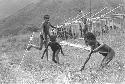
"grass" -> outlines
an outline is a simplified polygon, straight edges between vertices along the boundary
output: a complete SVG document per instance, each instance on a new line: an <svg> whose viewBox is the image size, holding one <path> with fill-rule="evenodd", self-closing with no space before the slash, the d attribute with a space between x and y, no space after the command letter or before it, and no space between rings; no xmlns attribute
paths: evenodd
<svg viewBox="0 0 125 84"><path fill-rule="evenodd" d="M30 52L25 52L26 45L28 44L29 36L31 35L23 35L11 37L12 38L9 37L5 39L1 39L0 46L1 47L0 54L0 75L0 83L3 84L52 84L104 84L108 83L119 84L125 81L125 66L124 45L124 41L125 36L123 32L119 31L121 30L115 31L114 30L109 33L111 34L105 35L102 39L102 36L98 37L98 40L102 40L107 44L111 46L116 52L116 56L115 57L108 66L101 71L97 71L98 67L100 63L103 58L100 54L97 53L92 55L92 56L89 62L88 62L84 71L80 72L79 71L81 67L86 59L88 55L88 51L82 50L75 48L67 46L62 46L65 54L68 55L63 57L61 54L59 54L60 60L61 65L56 65L56 64L52 62L51 58L52 54L51 50L49 48L49 61L46 60L45 56L43 60L40 58L42 54L43 50L39 51L35 49L31 49ZM35 34L35 35L34 39L32 43L36 45L40 45L37 43L39 43L38 34ZM79 42L76 40L67 40L70 42L75 43ZM23 56L24 56L23 61L21 66L19 65L21 61ZM80 40L79 44L83 44L83 41Z"/></svg>

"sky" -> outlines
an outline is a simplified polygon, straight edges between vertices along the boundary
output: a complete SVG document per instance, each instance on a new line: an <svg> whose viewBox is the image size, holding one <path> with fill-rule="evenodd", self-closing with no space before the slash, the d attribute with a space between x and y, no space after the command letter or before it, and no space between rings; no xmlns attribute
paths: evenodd
<svg viewBox="0 0 125 84"><path fill-rule="evenodd" d="M0 0L0 19L3 18L4 18L14 13L20 9L24 7L32 2L35 3L39 1L40 0Z"/></svg>

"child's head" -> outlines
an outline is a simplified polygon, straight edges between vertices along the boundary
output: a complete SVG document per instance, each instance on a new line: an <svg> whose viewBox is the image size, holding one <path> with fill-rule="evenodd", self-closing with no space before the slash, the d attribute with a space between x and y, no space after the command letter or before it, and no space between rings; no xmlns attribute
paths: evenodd
<svg viewBox="0 0 125 84"><path fill-rule="evenodd" d="M95 46L97 41L95 40L86 40L85 43L88 47L88 45L91 46Z"/></svg>
<svg viewBox="0 0 125 84"><path fill-rule="evenodd" d="M50 17L49 15L44 15L44 19L45 21L49 21Z"/></svg>
<svg viewBox="0 0 125 84"><path fill-rule="evenodd" d="M56 35L51 35L50 38L51 43L52 42L56 41Z"/></svg>
<svg viewBox="0 0 125 84"><path fill-rule="evenodd" d="M91 32L87 32L85 35L84 39L91 40L96 40L96 36L92 33Z"/></svg>
<svg viewBox="0 0 125 84"><path fill-rule="evenodd" d="M87 33L86 33L84 38L86 46L87 45L88 47L88 45L92 46L95 45L96 41L96 37L93 33L89 32Z"/></svg>

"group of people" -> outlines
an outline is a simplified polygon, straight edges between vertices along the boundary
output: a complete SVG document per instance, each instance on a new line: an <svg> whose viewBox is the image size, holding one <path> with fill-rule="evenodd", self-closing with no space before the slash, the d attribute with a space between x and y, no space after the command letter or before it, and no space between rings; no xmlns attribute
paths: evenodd
<svg viewBox="0 0 125 84"><path fill-rule="evenodd" d="M56 32L54 28L53 28L51 32L52 34L57 36L59 38L63 40L72 39L74 39L78 37L83 37L86 31L88 31L88 27L89 28L87 23L87 19L85 18L80 19L83 21L80 21L77 23L73 25L72 24L67 26L65 26L65 25L58 28L56 28Z"/></svg>
<svg viewBox="0 0 125 84"><path fill-rule="evenodd" d="M56 29L56 27L52 26L50 22L49 21L50 17L49 15L45 15L44 18L45 22L42 25L42 29L43 33L41 33L40 38L40 46L37 46L31 45L27 47L27 50L29 50L33 47L37 49L42 50L43 45L45 45L45 49L41 58L42 59L43 59L45 52L47 57L48 57L48 47L50 46L53 52L52 59L55 63L60 64L59 62L59 58L58 55L61 50L62 55L65 56L65 55L60 44L56 41L57 36L55 35L50 35L49 28L50 30L50 26L51 27ZM104 56L104 57L101 63L100 68L101 69L102 69L113 59L115 55L115 51L109 46L106 44L98 42L95 35L93 33L89 32L88 33L88 29L86 29L83 31L84 35L84 40L86 45L91 47L91 49L88 57L85 62L83 66L82 66L80 71L84 70L86 64L89 60L92 54L98 52L102 55ZM51 40L48 40L48 36L49 38Z"/></svg>

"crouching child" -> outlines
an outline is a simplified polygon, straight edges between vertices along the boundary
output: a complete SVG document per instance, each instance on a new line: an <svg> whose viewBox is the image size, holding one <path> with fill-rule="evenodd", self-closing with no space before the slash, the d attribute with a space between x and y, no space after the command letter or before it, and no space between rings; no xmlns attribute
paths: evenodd
<svg viewBox="0 0 125 84"><path fill-rule="evenodd" d="M91 49L89 55L89 56L86 60L80 71L84 70L86 64L89 60L92 54L97 52L101 54L103 57L104 55L104 57L99 68L99 69L103 69L114 57L115 56L115 52L111 47L106 44L102 43L99 43L96 39L96 37L93 33L89 32L86 34L85 35L85 43L86 45L91 47Z"/></svg>

